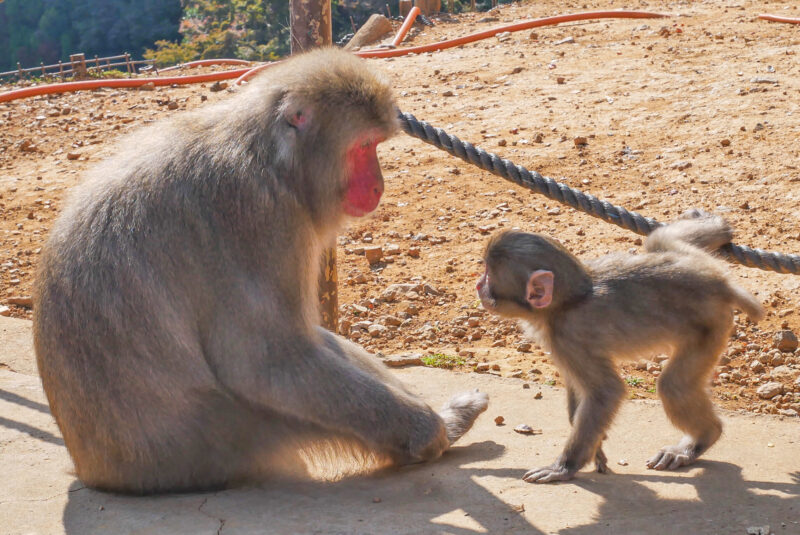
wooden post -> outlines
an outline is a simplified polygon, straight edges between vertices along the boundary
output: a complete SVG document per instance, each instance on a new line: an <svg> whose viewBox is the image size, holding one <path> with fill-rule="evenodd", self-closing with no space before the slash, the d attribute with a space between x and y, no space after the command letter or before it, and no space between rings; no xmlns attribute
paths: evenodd
<svg viewBox="0 0 800 535"><path fill-rule="evenodd" d="M64 78L63 64L61 60L60 59L58 63L59 67L59 75L62 81Z"/></svg>
<svg viewBox="0 0 800 535"><path fill-rule="evenodd" d="M131 75L132 67L130 63L130 57L129 53L125 52L125 59L128 76L130 79Z"/></svg>
<svg viewBox="0 0 800 535"><path fill-rule="evenodd" d="M24 76L24 72L21 66L20 62L17 62L17 70L18 78L21 80Z"/></svg>
<svg viewBox="0 0 800 535"><path fill-rule="evenodd" d="M290 0L291 46L291 53L296 54L312 48L332 45L332 25L330 0Z"/></svg>
<svg viewBox="0 0 800 535"><path fill-rule="evenodd" d="M332 29L331 6L330 0L290 0L290 13L291 53L296 54L313 48L332 45ZM323 327L333 332L337 332L338 320L338 281L336 255L336 244L330 249L325 251L321 260L322 266L319 282L319 294L322 323Z"/></svg>
<svg viewBox="0 0 800 535"><path fill-rule="evenodd" d="M43 80L44 79L46 75L45 68L43 62L40 62L40 67Z"/></svg>
<svg viewBox="0 0 800 535"><path fill-rule="evenodd" d="M87 76L87 70L85 60L85 55L82 53L70 55L70 59L72 66L73 77L77 79L85 79Z"/></svg>

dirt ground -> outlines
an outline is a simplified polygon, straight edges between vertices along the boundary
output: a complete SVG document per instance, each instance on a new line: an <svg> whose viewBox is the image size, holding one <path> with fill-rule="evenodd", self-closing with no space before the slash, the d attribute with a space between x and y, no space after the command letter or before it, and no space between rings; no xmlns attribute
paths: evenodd
<svg viewBox="0 0 800 535"><path fill-rule="evenodd" d="M417 26L410 41L415 44L435 42L526 19L597 9L636 9L671 13L671 19L589 21L519 32L436 53L372 61L392 78L401 109L515 162L641 214L667 222L692 206L723 214L736 227L736 243L789 253L800 252L797 206L800 193L800 27L757 20L759 12L800 18L800 7L793 1L708 0L701 2L641 2L535 0L482 13L435 19L435 28ZM492 318L481 309L474 293L482 249L493 230L516 227L551 234L583 259L619 250L641 251L638 236L552 202L462 162L403 133L380 146L387 190L379 210L346 230L339 239L340 331L375 352L431 355L441 364L558 385L561 379L543 351L525 341L516 324ZM230 97L228 90L213 92L208 84L154 90L102 90L33 98L0 104L0 301L14 317L32 317L28 303L39 250L70 189L89 165L112 153L124 133L145 124ZM775 335L783 330L800 331L799 278L731 265L732 277L763 300L770 313L757 327L740 317L713 384L714 399L724 407L795 416L800 412L800 356L791 343L776 350ZM662 356L645 355L642 362L621 367L633 397L653 398ZM756 390L769 382L781 382L783 393L764 400ZM370 266L363 248L381 246L384 259Z"/></svg>

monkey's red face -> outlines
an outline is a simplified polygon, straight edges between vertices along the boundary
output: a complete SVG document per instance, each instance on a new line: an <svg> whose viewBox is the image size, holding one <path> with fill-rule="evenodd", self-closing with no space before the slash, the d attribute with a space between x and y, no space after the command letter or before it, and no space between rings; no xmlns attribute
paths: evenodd
<svg viewBox="0 0 800 535"><path fill-rule="evenodd" d="M384 139L379 136L367 134L354 142L348 149L346 153L346 163L348 174L348 180L342 208L346 214L355 217L361 217L373 211L378 205L384 189L383 179L375 148Z"/></svg>

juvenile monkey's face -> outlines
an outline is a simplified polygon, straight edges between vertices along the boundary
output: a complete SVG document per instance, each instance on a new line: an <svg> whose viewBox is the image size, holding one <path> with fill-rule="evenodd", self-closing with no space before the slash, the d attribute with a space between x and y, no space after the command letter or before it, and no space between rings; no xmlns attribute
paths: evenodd
<svg viewBox="0 0 800 535"><path fill-rule="evenodd" d="M481 301L483 308L491 312L494 312L497 304L496 300L492 295L490 283L490 279L488 267L487 267L477 283L476 288L478 296Z"/></svg>
<svg viewBox="0 0 800 535"><path fill-rule="evenodd" d="M377 145L385 139L382 133L377 130L370 130L357 137L348 147L345 155L347 174L347 181L343 203L343 210L348 216L361 217L371 212L377 208L384 189L384 183L376 151Z"/></svg>

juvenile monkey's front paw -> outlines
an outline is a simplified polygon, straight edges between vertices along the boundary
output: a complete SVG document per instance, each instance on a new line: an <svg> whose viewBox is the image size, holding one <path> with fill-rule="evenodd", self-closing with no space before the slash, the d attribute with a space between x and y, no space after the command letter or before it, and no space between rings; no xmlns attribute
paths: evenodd
<svg viewBox="0 0 800 535"><path fill-rule="evenodd" d="M697 459L690 453L690 449L680 446L665 446L654 456L649 459L646 464L648 468L658 470L674 470L682 466L686 466L691 464Z"/></svg>
<svg viewBox="0 0 800 535"><path fill-rule="evenodd" d="M479 415L487 409L489 399L487 394L479 391L475 390L458 394L452 397L442 408L439 414L444 421L450 445L457 440L467 432L472 426Z"/></svg>
<svg viewBox="0 0 800 535"><path fill-rule="evenodd" d="M523 477L523 480L530 483L544 483L560 481L566 481L571 480L574 476L574 471L569 469L561 463L555 463L549 466L531 470L526 473Z"/></svg>

